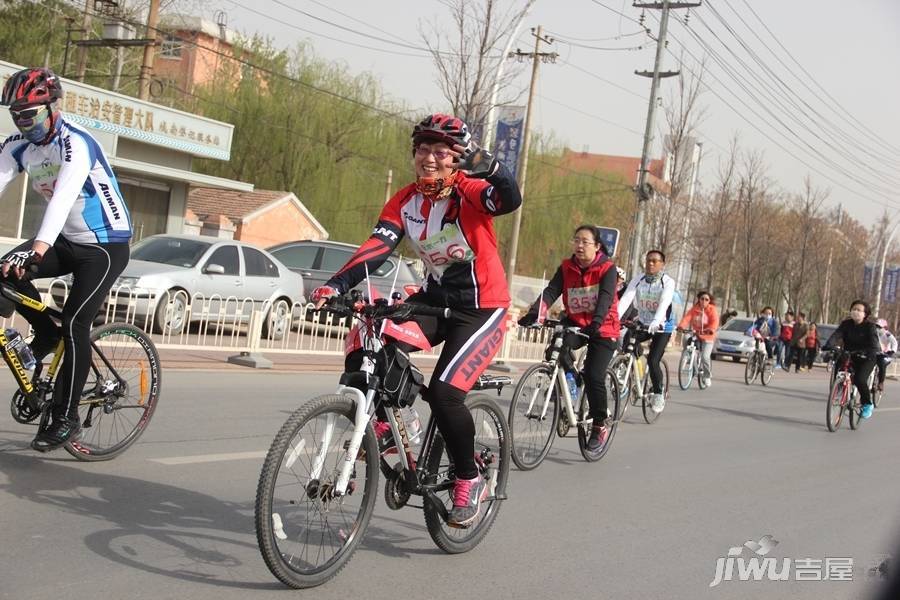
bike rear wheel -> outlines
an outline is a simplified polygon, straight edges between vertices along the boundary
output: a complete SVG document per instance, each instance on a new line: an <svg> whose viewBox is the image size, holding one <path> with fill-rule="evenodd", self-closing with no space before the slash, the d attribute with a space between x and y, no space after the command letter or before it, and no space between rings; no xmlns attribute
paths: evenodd
<svg viewBox="0 0 900 600"><path fill-rule="evenodd" d="M758 369L757 361L758 357L757 353L753 353L748 357L744 375L745 383L746 385L750 385L756 377Z"/></svg>
<svg viewBox="0 0 900 600"><path fill-rule="evenodd" d="M307 588L320 585L333 577L346 565L362 538L372 515L377 491L379 464L378 448L372 425L368 424L346 494L342 496L334 495L335 487L354 428L355 402L348 397L331 394L312 399L292 414L277 433L264 461L257 490L255 506L255 525L258 544L267 567L285 585L295 588Z"/></svg>
<svg viewBox="0 0 900 600"><path fill-rule="evenodd" d="M88 462L109 460L118 456L138 440L147 427L156 408L161 390L161 369L159 355L150 337L137 327L122 323L112 323L92 329L91 340L96 347L92 355L90 371L78 407L82 430L80 440L65 444L66 451L79 460Z"/></svg>
<svg viewBox="0 0 900 600"><path fill-rule="evenodd" d="M687 347L682 353L679 361L678 376L679 386L681 390L688 390L695 375L695 366L696 362L694 356L694 352L692 347Z"/></svg>
<svg viewBox="0 0 900 600"><path fill-rule="evenodd" d="M650 400L650 393L652 393L652 383L648 372L644 382L644 391L642 401L642 410L644 419L647 424L653 424L658 418L662 414L663 410L657 411L653 409ZM666 403L669 398L669 369L666 361L663 358L660 362L660 367L663 379L662 384L662 393Z"/></svg>
<svg viewBox="0 0 900 600"><path fill-rule="evenodd" d="M515 387L508 415L512 460L520 470L531 470L540 465L552 447L557 422L560 415L559 392L551 370L547 365L540 363L527 369ZM549 402L544 414L544 403Z"/></svg>
<svg viewBox="0 0 900 600"><path fill-rule="evenodd" d="M855 388L855 384L849 382L850 392L847 409L848 415L848 419L851 430L855 430L859 428L862 420L860 414L861 408L861 404L858 391Z"/></svg>
<svg viewBox="0 0 900 600"><path fill-rule="evenodd" d="M607 412L610 416L607 425L609 432L606 442L598 451L594 452L588 449L588 442L592 432L593 424L590 413L590 408L586 391L581 394L581 401L577 415L579 422L577 426L579 447L583 457L587 462L595 462L604 457L610 448L619 422L615 417L619 412L620 395L616 378L613 374L607 371L606 376L606 384Z"/></svg>
<svg viewBox="0 0 900 600"><path fill-rule="evenodd" d="M466 402L475 423L475 444L476 462L480 473L488 482L488 496L482 501L478 515L471 525L464 529L450 527L439 512L428 499L424 499L424 517L429 534L437 546L447 553L453 554L466 552L476 547L486 535L495 521L505 495L510 462L510 441L507 423L498 405L487 394L471 394ZM424 459L426 470L424 481L425 485L439 485L441 489L435 492L449 513L453 505L452 483L455 479L453 466L440 433L436 430L433 443Z"/></svg>
<svg viewBox="0 0 900 600"><path fill-rule="evenodd" d="M847 400L846 396L848 391L844 381L838 379L832 386L828 401L826 408L826 423L829 431L834 432L839 428L843 417L843 410Z"/></svg>

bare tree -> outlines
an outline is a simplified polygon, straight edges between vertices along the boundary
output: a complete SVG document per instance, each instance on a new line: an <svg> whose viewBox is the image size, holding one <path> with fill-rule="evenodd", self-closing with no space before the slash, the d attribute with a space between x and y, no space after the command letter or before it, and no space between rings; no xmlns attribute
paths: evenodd
<svg viewBox="0 0 900 600"><path fill-rule="evenodd" d="M789 305L800 307L800 303L805 297L804 293L809 282L810 276L810 265L819 263L815 254L821 237L816 235L822 223L819 212L822 204L828 196L828 192L814 187L808 174L804 180L804 188L802 194L795 200L791 226L793 240L792 249L788 254L791 259L786 266L791 279L787 287Z"/></svg>
<svg viewBox="0 0 900 600"><path fill-rule="evenodd" d="M664 107L665 122L663 131L664 151L667 161L667 172L664 177L668 184L668 193L658 195L657 202L662 205L652 213L658 217L651 238L654 242L653 246L669 254L682 256L685 243L690 235L685 220L691 209L683 195L689 189L693 172L693 158L697 128L704 118L706 110L699 102L705 67L703 62L697 68L688 70L688 76L683 73L678 77L678 83Z"/></svg>
<svg viewBox="0 0 900 600"><path fill-rule="evenodd" d="M451 15L453 27L448 29L445 20L433 20L427 33L420 23L420 35L432 55L436 69L436 80L452 112L464 120L474 131L481 131L490 106L491 92L499 66L505 58L501 55L506 39L535 0L527 0L522 8L510 7L503 11L498 0L447 0L443 3L448 7ZM508 90L521 69L515 68L505 71L498 83L500 91Z"/></svg>
<svg viewBox="0 0 900 600"><path fill-rule="evenodd" d="M764 205L770 183L766 173L767 169L763 161L763 154L758 151L750 151L745 156L741 166L738 199L742 209L742 236L743 250L740 264L744 295L745 311L749 314L755 314L754 307L757 303L757 290L754 284L754 280L759 271L754 254L758 244L761 249L767 241L763 235L765 228L765 214Z"/></svg>

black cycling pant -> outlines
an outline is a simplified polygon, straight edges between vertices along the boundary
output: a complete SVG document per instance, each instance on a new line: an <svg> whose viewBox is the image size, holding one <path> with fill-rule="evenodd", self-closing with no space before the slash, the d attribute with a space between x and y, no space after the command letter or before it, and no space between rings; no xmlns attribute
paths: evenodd
<svg viewBox="0 0 900 600"><path fill-rule="evenodd" d="M877 365L878 371L877 373L878 383L883 385L886 377L886 373L887 367L889 363L889 357L882 354L880 354L877 359Z"/></svg>
<svg viewBox="0 0 900 600"><path fill-rule="evenodd" d="M56 242L46 251L33 279L56 277L72 273L73 278L62 314L61 332L49 315L18 304L17 309L32 326L36 338L53 339L61 334L65 345L64 357L56 378L53 399L52 416L57 419L64 416L77 419L79 400L90 370L91 358L90 334L92 324L110 289L129 261L129 247L128 243L92 244L73 243L60 235ZM21 293L36 300L41 300L40 295L31 280L21 281L10 275L5 279ZM32 249L33 241L27 241L12 251Z"/></svg>
<svg viewBox="0 0 900 600"><path fill-rule="evenodd" d="M454 309L450 319L416 316L416 321L432 346L444 342L443 347L423 397L429 404L439 430L446 443L448 452L454 463L456 476L463 479L472 479L478 475L474 455L475 425L471 414L465 404L466 395L501 347L504 333L506 309ZM349 372L359 370L362 360L362 350L349 353L345 361L345 369ZM394 342L408 352L419 350L403 342ZM379 410L379 417L384 418L383 411ZM407 300L415 302L415 295Z"/></svg>
<svg viewBox="0 0 900 600"><path fill-rule="evenodd" d="M582 348L586 343L588 345L583 372L586 383L586 392L594 424L600 426L608 416L607 411L608 407L606 383L606 373L617 346L617 340L595 337L589 339L569 333L565 344L574 349Z"/></svg>
<svg viewBox="0 0 900 600"><path fill-rule="evenodd" d="M856 386L859 392L862 405L871 404L871 397L870 390L868 386L868 381L876 362L876 360L859 356L854 356L852 362L854 371L853 378L853 382Z"/></svg>
<svg viewBox="0 0 900 600"><path fill-rule="evenodd" d="M652 386L652 392L658 394L663 393L663 374L661 366L661 361L671 336L671 332L659 332L655 333L651 336L646 332L636 332L635 339L638 343L651 339L649 347L647 358L648 367Z"/></svg>

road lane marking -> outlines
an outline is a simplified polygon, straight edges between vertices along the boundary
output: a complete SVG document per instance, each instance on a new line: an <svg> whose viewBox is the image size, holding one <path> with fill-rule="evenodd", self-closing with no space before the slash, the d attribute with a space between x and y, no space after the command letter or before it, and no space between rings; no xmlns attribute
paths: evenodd
<svg viewBox="0 0 900 600"><path fill-rule="evenodd" d="M155 462L166 465L176 465L205 463L264 458L267 452L265 451L253 451L249 452L226 453L185 456L162 458L154 458L148 460Z"/></svg>

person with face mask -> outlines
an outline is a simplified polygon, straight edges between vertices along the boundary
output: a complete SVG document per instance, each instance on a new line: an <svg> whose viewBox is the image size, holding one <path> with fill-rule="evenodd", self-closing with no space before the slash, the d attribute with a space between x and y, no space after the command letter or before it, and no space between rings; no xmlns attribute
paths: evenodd
<svg viewBox="0 0 900 600"><path fill-rule="evenodd" d="M754 331L758 332L763 339L768 360L774 357L775 344L775 340L778 336L778 327L776 319L774 317L774 308L767 306L761 310L757 319L751 326L746 335L752 336Z"/></svg>
<svg viewBox="0 0 900 600"><path fill-rule="evenodd" d="M7 138L0 146L0 193L22 172L26 172L33 187L48 203L36 235L0 259L1 277L26 296L39 300L40 296L28 277L47 278L69 274L73 277L60 328L45 314L23 306L17 307L34 329L35 337L30 346L38 362L56 348L60 339L64 342L65 352L54 390L50 422L40 429L31 446L36 450L49 451L77 439L80 433L78 403L89 372L91 359L90 330L94 319L112 285L128 263L132 225L130 215L104 150L89 132L63 118L58 105L64 93L59 79L49 68L32 68L13 73L4 86L0 104L7 106L18 133Z"/></svg>
<svg viewBox="0 0 900 600"><path fill-rule="evenodd" d="M868 304L861 300L856 300L851 304L850 317L842 322L830 337L825 346L829 351L840 347L843 351L853 353L852 360L854 373L853 381L859 393L862 406L861 417L867 419L872 416L873 410L868 384L868 380L875 366L877 356L881 350L876 324L870 320L871 310Z"/></svg>

